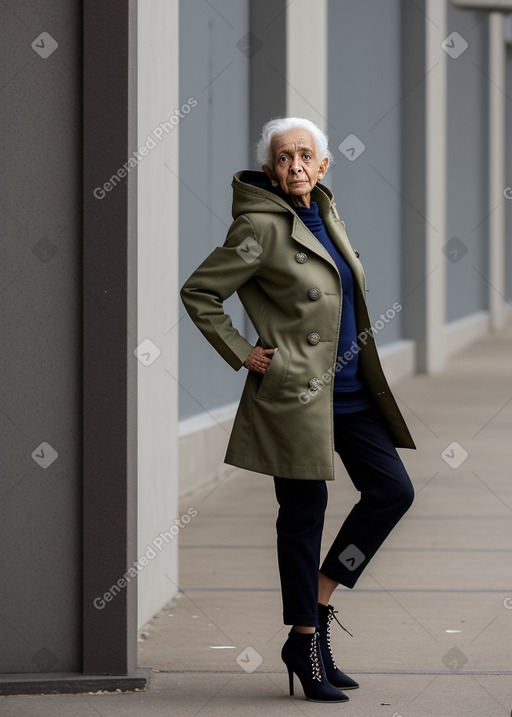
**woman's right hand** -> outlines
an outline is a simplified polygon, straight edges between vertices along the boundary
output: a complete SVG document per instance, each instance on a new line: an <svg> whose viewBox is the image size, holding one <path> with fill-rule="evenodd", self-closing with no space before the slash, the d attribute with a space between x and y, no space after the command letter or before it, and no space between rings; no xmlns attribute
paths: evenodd
<svg viewBox="0 0 512 717"><path fill-rule="evenodd" d="M267 349L264 349L260 346L256 346L245 361L244 366L250 370L255 372L264 374L271 362L271 358L276 349L271 348Z"/></svg>

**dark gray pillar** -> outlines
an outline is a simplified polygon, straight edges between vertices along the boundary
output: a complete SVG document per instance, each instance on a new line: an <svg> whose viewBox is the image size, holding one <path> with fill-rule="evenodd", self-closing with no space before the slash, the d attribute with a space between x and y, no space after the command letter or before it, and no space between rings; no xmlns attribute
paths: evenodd
<svg viewBox="0 0 512 717"><path fill-rule="evenodd" d="M506 118L505 123L506 129L506 186L504 189L504 195L507 199L506 206L506 250L505 248L506 266L505 272L506 280L506 298L508 303L512 305L512 128L512 36L506 48L506 95L507 99L506 104Z"/></svg>
<svg viewBox="0 0 512 717"><path fill-rule="evenodd" d="M407 59L402 64L402 100L401 104L402 150L402 204L402 275L403 296L402 327L404 338L415 340L419 372L425 370L427 319L426 242L426 93L425 2L414 2L406 0L402 3L402 57Z"/></svg>
<svg viewBox="0 0 512 717"><path fill-rule="evenodd" d="M286 0L250 0L250 31L246 46L246 51L250 58L250 101L249 105L250 125L250 148L251 166L256 167L254 157L254 147L260 135L262 125L271 118L286 115Z"/></svg>
<svg viewBox="0 0 512 717"><path fill-rule="evenodd" d="M148 671L137 670L137 620L136 575L126 575L137 559L136 442L136 243L136 168L119 172L136 150L136 2L88 0L84 5L61 0L41 23L41 8L33 3L13 14L7 6L2 8L3 47L10 80L1 88L3 107L11 113L2 130L3 181L2 204L8 237L2 280L2 320L5 342L0 440L6 471L2 476L0 514L3 588L0 603L0 694L74 692L142 688L147 684ZM46 32L33 37L33 12Z"/></svg>
<svg viewBox="0 0 512 717"><path fill-rule="evenodd" d="M80 671L82 662L81 610L82 588L82 537L81 526L82 457L81 210L82 205L81 86L81 2L56 0L50 8L37 3L0 3L0 59L3 77L0 86L0 220L1 230L0 301L1 350L0 355L0 577L0 675Z"/></svg>
<svg viewBox="0 0 512 717"><path fill-rule="evenodd" d="M134 167L123 168L136 149L136 2L89 0L84 5L84 112L83 116L84 168L83 320L84 360L83 374L84 396L83 430L84 434L83 532L83 671L87 674L129 675L136 669L137 624L136 605L136 578L125 574L136 560L136 360L133 354L136 340L136 176Z"/></svg>

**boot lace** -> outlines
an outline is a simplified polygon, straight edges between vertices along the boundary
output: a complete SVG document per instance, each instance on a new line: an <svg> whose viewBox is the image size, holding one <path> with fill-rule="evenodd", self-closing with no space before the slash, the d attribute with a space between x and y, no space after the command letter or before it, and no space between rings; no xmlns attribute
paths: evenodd
<svg viewBox="0 0 512 717"><path fill-rule="evenodd" d="M334 610L332 606L329 606L329 611L327 617L326 641L329 652L334 668L338 669L335 661L333 653L331 647L331 623L333 619L340 625L340 627L352 637L353 637L352 633L347 629L343 626L336 616L339 611Z"/></svg>
<svg viewBox="0 0 512 717"><path fill-rule="evenodd" d="M322 683L322 666L320 661L320 657L318 639L318 634L319 633L315 632L312 638L311 642L310 657L312 669L312 679Z"/></svg>

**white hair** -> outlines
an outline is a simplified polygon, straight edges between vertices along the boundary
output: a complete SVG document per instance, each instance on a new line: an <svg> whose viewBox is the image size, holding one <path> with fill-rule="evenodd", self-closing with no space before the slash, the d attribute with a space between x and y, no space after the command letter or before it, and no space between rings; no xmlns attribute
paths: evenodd
<svg viewBox="0 0 512 717"><path fill-rule="evenodd" d="M273 118L265 124L262 129L261 137L256 146L256 155L259 166L267 165L273 168L274 162L272 148L272 142L275 137L295 128L299 128L308 131L311 135L315 143L318 156L321 160L326 157L332 160L332 156L328 148L328 136L315 124L311 120L293 117Z"/></svg>

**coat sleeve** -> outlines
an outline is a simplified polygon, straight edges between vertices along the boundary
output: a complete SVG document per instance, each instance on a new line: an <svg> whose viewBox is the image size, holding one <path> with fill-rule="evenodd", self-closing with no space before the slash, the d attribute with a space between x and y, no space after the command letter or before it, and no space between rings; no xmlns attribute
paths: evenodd
<svg viewBox="0 0 512 717"><path fill-rule="evenodd" d="M232 223L223 246L216 248L192 274L182 287L180 294L186 309L192 320L205 337L234 370L240 369L254 347L233 326L230 316L224 312L223 302L228 298L242 285L257 274L261 267L260 255L263 250L257 239L251 222L244 216L240 216Z"/></svg>

